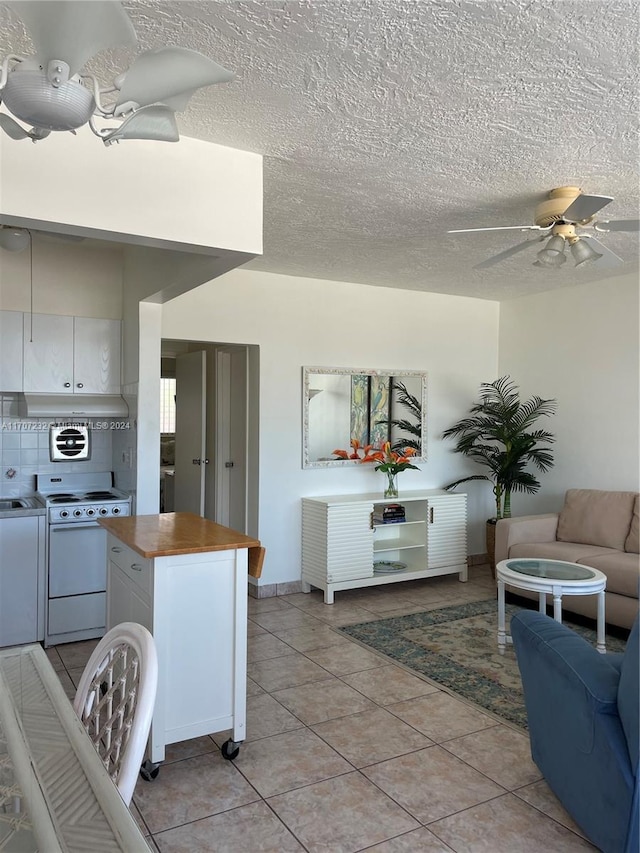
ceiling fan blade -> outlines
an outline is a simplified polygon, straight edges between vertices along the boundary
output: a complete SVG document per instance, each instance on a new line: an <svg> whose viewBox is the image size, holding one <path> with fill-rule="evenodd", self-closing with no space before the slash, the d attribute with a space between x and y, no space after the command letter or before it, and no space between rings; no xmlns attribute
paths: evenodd
<svg viewBox="0 0 640 853"><path fill-rule="evenodd" d="M522 225L520 226L508 226L490 227L466 229L450 230L446 232L450 234L463 233L470 233L486 231L497 231L510 230L529 231L527 230L539 231L544 230L545 232L549 230L548 228L542 228L536 225Z"/></svg>
<svg viewBox="0 0 640 853"><path fill-rule="evenodd" d="M605 206L613 201L613 197L598 195L589 195L581 194L574 200L564 212L562 217L565 221L572 222L579 222L588 219Z"/></svg>
<svg viewBox="0 0 640 853"><path fill-rule="evenodd" d="M605 233L610 231L629 232L636 232L640 231L640 219L630 219L626 220L602 221L594 222L594 230Z"/></svg>
<svg viewBox="0 0 640 853"><path fill-rule="evenodd" d="M588 240L590 245L603 256L589 265L593 268L606 269L617 267L625 263L622 259L609 249L599 240L589 235L582 235L580 240Z"/></svg>
<svg viewBox="0 0 640 853"><path fill-rule="evenodd" d="M131 139L175 142L179 141L179 133L174 112L168 107L161 105L150 105L141 108L124 120L120 126L102 137L106 145L123 140Z"/></svg>
<svg viewBox="0 0 640 853"><path fill-rule="evenodd" d="M133 102L141 106L161 103L208 85L230 81L234 77L233 73L199 53L185 48L169 47L142 53L125 74L116 106L116 115L120 106Z"/></svg>
<svg viewBox="0 0 640 853"><path fill-rule="evenodd" d="M0 113L0 126L13 140L31 139L32 137L30 133L26 130L11 117L4 113Z"/></svg>
<svg viewBox="0 0 640 853"><path fill-rule="evenodd" d="M473 269L485 269L499 263L507 258L520 252L534 244L542 241L545 237L539 237L533 240L526 240L509 248L498 254L474 266Z"/></svg>
<svg viewBox="0 0 640 853"><path fill-rule="evenodd" d="M136 35L131 21L119 2L108 0L14 0L7 4L13 9L23 22L34 44L38 59L45 68L50 61L55 59L62 60L70 66L70 75L77 73L90 58L103 49L123 45L132 45L136 43Z"/></svg>

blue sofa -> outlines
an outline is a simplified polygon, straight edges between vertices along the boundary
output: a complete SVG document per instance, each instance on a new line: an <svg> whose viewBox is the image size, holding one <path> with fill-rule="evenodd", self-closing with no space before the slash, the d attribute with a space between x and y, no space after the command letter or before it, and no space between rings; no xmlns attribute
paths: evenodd
<svg viewBox="0 0 640 853"><path fill-rule="evenodd" d="M532 757L549 785L565 808L592 843L606 853L637 853L640 848L639 819L639 767L640 745L639 690L640 657L639 621L636 617L624 654L600 654L578 634L547 616L533 611L521 611L511 619L511 633L523 685L529 728Z"/></svg>

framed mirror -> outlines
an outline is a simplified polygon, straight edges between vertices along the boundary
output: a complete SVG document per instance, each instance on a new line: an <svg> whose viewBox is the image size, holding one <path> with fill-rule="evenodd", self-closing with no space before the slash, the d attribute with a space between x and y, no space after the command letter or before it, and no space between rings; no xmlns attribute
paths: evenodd
<svg viewBox="0 0 640 853"><path fill-rule="evenodd" d="M351 440L356 439L362 447L369 444L379 447L388 439L395 450L409 446L416 448L416 460L425 461L427 448L426 415L427 373L418 371L353 368L305 367L303 369L303 468L355 465L358 461L338 458L334 453L337 448L351 453Z"/></svg>

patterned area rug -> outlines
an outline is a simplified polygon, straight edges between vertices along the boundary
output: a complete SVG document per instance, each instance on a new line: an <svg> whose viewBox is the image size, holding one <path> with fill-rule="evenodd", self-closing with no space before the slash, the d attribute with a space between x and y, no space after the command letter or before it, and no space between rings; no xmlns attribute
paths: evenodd
<svg viewBox="0 0 640 853"><path fill-rule="evenodd" d="M492 599L446 607L421 613L343 627L342 632L488 711L524 729L527 725L521 681L513 647L509 644L503 656L497 652L497 600ZM566 624L595 646L595 630L566 621ZM607 634L607 652L624 651L625 641ZM507 603L507 627L512 615L522 608Z"/></svg>

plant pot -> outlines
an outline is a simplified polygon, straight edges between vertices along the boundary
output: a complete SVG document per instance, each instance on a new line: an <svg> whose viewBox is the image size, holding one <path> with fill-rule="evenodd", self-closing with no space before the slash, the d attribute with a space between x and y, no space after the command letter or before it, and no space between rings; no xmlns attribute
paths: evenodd
<svg viewBox="0 0 640 853"><path fill-rule="evenodd" d="M488 561L491 568L493 577L496 578L495 549L495 538L497 519L495 518L487 519L486 526L486 545L488 557Z"/></svg>

